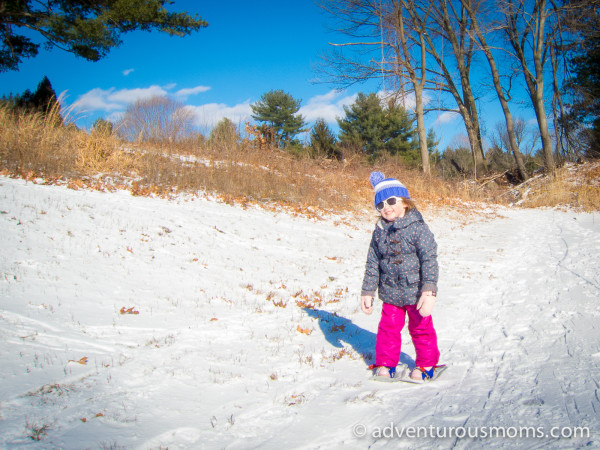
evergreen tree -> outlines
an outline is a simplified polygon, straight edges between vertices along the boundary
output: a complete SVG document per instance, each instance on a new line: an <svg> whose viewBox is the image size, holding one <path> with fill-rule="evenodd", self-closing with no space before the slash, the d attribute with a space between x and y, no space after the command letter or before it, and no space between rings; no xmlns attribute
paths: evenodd
<svg viewBox="0 0 600 450"><path fill-rule="evenodd" d="M571 106L570 114L564 120L568 123L570 128L575 128L579 124L588 124L588 129L584 129L581 137L585 141L584 150L588 157L600 158L600 35L596 35L587 39L585 52L572 59L571 64L572 71L575 75L569 86L570 90L574 93L576 99Z"/></svg>
<svg viewBox="0 0 600 450"><path fill-rule="evenodd" d="M431 127L428 131L426 139L427 139L427 143L428 153L431 161L435 164L441 160L441 154L438 148L439 144L439 141L435 132Z"/></svg>
<svg viewBox="0 0 600 450"><path fill-rule="evenodd" d="M337 120L341 130L339 137L342 144L353 147L358 148L372 159L376 159L384 153L400 156L404 159L411 160L419 158L418 147L415 137L415 132L408 114L404 108L392 101L384 105L374 92L367 95L359 93L354 104L344 107L345 117Z"/></svg>
<svg viewBox="0 0 600 450"><path fill-rule="evenodd" d="M53 116L58 119L60 115L55 113L60 112L60 106L58 102L56 94L48 78L44 76L33 93L30 89L26 89L22 94L11 95L7 98L3 98L4 103L16 112L38 113L45 116L48 112L53 112ZM52 111L56 108L56 111Z"/></svg>
<svg viewBox="0 0 600 450"><path fill-rule="evenodd" d="M24 110L29 110L33 103L33 94L30 89L26 89L21 95L17 94L14 98L14 105L17 109Z"/></svg>
<svg viewBox="0 0 600 450"><path fill-rule="evenodd" d="M300 108L301 101L295 99L289 94L281 90L272 90L262 95L261 100L250 106L253 112L252 117L256 120L264 123L273 129L277 146L287 147L291 144L299 143L294 139L296 135L302 131L305 125L304 118L297 113Z"/></svg>
<svg viewBox="0 0 600 450"><path fill-rule="evenodd" d="M341 158L341 154L337 148L336 145L337 140L335 136L327 125L324 119L319 118L313 127L310 139L310 147L315 155L321 155L326 157L339 159Z"/></svg>
<svg viewBox="0 0 600 450"><path fill-rule="evenodd" d="M38 85L36 90L33 94L31 98L31 108L44 113L57 106L57 96L52 86L50 81L46 75Z"/></svg>
<svg viewBox="0 0 600 450"><path fill-rule="evenodd" d="M434 130L430 128L428 131L427 136L427 145L430 155L433 154L437 153L438 151L439 140L438 140Z"/></svg>
<svg viewBox="0 0 600 450"><path fill-rule="evenodd" d="M183 36L208 25L196 15L192 17L186 13L173 13L166 10L165 6L174 2L166 0L98 0L94 1L82 0L12 0L0 2L0 71L16 70L24 58L36 57L41 44L31 39L44 38L47 47L59 47L91 61L96 61L102 58L113 48L121 44L120 36L124 33L136 30L165 32L171 35Z"/></svg>

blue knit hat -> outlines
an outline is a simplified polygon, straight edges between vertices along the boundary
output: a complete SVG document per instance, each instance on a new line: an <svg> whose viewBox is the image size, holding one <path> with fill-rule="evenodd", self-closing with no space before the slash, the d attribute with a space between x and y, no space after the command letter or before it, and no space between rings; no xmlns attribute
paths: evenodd
<svg viewBox="0 0 600 450"><path fill-rule="evenodd" d="M410 199L409 193L406 187L396 179L392 178L388 178L386 179L384 174L380 172L371 172L369 179L375 191L375 198L374 203L375 205L391 197L400 197Z"/></svg>

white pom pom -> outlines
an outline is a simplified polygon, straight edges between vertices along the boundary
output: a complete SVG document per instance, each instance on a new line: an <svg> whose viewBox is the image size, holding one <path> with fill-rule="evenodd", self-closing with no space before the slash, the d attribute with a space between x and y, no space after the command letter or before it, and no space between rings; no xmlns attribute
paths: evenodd
<svg viewBox="0 0 600 450"><path fill-rule="evenodd" d="M379 172L372 172L370 175L369 179L371 183L372 186L374 187L378 184L385 179L385 175L383 173Z"/></svg>

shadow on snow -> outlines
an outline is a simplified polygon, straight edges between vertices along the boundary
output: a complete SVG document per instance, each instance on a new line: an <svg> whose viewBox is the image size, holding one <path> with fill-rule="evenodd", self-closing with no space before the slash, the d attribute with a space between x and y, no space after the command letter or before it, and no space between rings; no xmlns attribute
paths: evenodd
<svg viewBox="0 0 600 450"><path fill-rule="evenodd" d="M307 308L303 308L303 310L312 318L318 319L318 323L321 330L328 343L337 348L344 348L345 344L349 346L360 355L367 365L375 363L375 354L376 334L360 327L354 324L351 320L323 310ZM400 356L400 363L406 364L410 367L414 367L415 363L412 357L402 352Z"/></svg>

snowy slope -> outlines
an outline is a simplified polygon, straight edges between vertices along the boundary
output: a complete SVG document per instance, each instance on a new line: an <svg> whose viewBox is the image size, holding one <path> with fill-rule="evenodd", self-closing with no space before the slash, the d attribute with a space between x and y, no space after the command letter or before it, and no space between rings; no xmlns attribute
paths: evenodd
<svg viewBox="0 0 600 450"><path fill-rule="evenodd" d="M358 308L360 285L374 218L317 221L253 209L244 210L204 199L185 197L170 201L38 185L4 177L0 181L0 444L4 448L270 448L555 448L600 447L600 411L600 215L551 210L427 210L423 212L438 240L441 272L439 301L433 313L444 363L451 367L436 383L421 385L370 382L366 366L372 362L378 315L364 316ZM411 364L415 354L405 330L402 361ZM411 427L427 428L430 434L414 438L397 435ZM519 427L535 427L536 437L514 436ZM487 427L503 427L509 437L490 436ZM562 427L587 427L581 433ZM465 429L479 437L460 436Z"/></svg>

